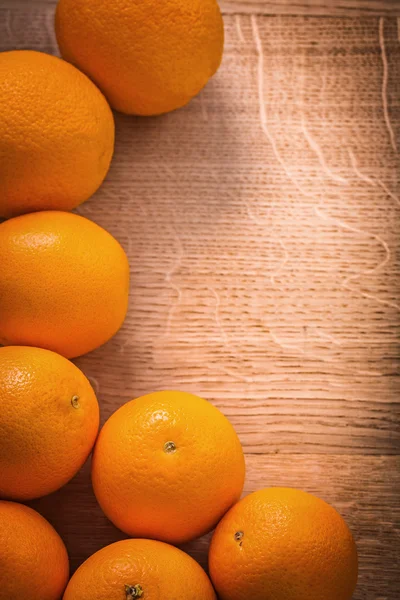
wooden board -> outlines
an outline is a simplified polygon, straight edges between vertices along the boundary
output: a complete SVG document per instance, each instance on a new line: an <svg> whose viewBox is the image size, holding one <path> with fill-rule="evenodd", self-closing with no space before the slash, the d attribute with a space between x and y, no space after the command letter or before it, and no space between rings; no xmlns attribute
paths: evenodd
<svg viewBox="0 0 400 600"><path fill-rule="evenodd" d="M224 14L251 14L274 15L278 14L297 15L342 16L400 16L400 2L396 0L221 0L220 5ZM33 3L39 5L56 4L57 0L0 0L0 5L4 7L15 7L15 5L31 7Z"/></svg>
<svg viewBox="0 0 400 600"><path fill-rule="evenodd" d="M233 421L245 448L248 466L247 491L268 485L294 485L316 493L333 503L352 526L360 551L360 581L354 600L399 600L400 489L399 236L400 214L400 47L398 23L394 18L317 18L242 14L242 1L237 13L226 15L226 51L222 69L205 90L184 109L160 118L139 119L116 115L117 139L115 159L104 187L78 211L107 228L122 242L131 260L132 284L129 316L121 332L107 346L77 361L93 382L101 403L103 421L126 400L157 389L185 389L210 399ZM34 503L55 525L66 540L74 568L94 550L121 537L100 512L92 496L88 465L73 482L54 496ZM0 50L25 47L56 53L52 4L14 2L11 9L0 3ZM205 565L206 539L190 545L190 551ZM391 2L363 2L374 10L390 8Z"/></svg>

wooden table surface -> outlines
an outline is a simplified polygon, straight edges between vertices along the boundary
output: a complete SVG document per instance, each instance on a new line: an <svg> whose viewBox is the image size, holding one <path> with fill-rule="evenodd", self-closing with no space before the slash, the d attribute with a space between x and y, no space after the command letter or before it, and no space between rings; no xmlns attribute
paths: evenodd
<svg viewBox="0 0 400 600"><path fill-rule="evenodd" d="M258 0L226 0L223 4L226 29L225 56L221 70L201 94L184 109L159 118L130 118L116 114L117 136L115 159L104 187L78 211L110 230L125 247L131 262L132 284L129 315L122 330L108 345L77 361L95 385L104 420L122 403L150 391L169 388L191 391L210 399L231 419L244 445L248 469L246 492L265 486L284 485L303 488L331 502L343 515L355 533L360 555L360 576L355 600L399 600L400 590L400 410L399 356L400 182L400 5L399 1L265 2ZM72 483L54 495L33 503L57 528L68 546L73 568L100 547L123 537L103 516L92 495L88 464ZM28 48L57 53L53 24L54 2L0 0L0 50ZM206 564L207 538L186 546L201 563Z"/></svg>

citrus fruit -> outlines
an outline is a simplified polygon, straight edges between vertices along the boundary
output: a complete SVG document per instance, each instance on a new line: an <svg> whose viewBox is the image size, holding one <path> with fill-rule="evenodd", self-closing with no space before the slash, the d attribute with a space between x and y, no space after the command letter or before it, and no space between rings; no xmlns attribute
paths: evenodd
<svg viewBox="0 0 400 600"><path fill-rule="evenodd" d="M255 492L244 498L229 511L219 524L212 539L209 558L210 574L220 600L267 600L351 600L357 581L357 552L354 540L345 522L334 508L315 496L302 491L286 488L270 488Z"/></svg>
<svg viewBox="0 0 400 600"><path fill-rule="evenodd" d="M19 50L0 53L0 216L7 217L40 210L71 210L90 197L98 188L107 174L113 154L114 142L114 122L111 110L101 92L85 75L68 63L56 57L35 51Z"/></svg>
<svg viewBox="0 0 400 600"><path fill-rule="evenodd" d="M66 484L77 472L85 462L95 442L99 424L99 409L96 397L90 383L81 371L68 360L51 351L30 347L13 346L0 348L0 497L25 500L49 494Z"/></svg>
<svg viewBox="0 0 400 600"><path fill-rule="evenodd" d="M146 600L217 600L209 578L197 562L183 551L162 542L143 539L131 539L114 543L101 549L80 566L70 581L64 595L64 600L135 600L139 598Z"/></svg>
<svg viewBox="0 0 400 600"><path fill-rule="evenodd" d="M181 543L202 535L213 528L222 516L239 498L243 488L245 469L243 453L239 440L232 426L223 414L210 403L196 396L182 392L165 391L153 393L127 403L112 415L101 430L93 455L92 468L92 478L95 494L104 512L115 525L132 537L154 538L173 543Z"/></svg>
<svg viewBox="0 0 400 600"><path fill-rule="evenodd" d="M126 255L119 243L105 230L87 219L71 213L51 211L22 215L0 224L0 342L4 345L28 345L46 348L57 352L68 358L79 356L96 348L111 338L121 326L127 312L129 280L129 267Z"/></svg>
<svg viewBox="0 0 400 600"><path fill-rule="evenodd" d="M66 549L60 537L54 529L39 513L23 505L12 502L0 501L0 600L59 600L67 584L69 572L69 563Z"/></svg>
<svg viewBox="0 0 400 600"><path fill-rule="evenodd" d="M216 0L149 0L143 1L121 0L79 0L59 0L56 16L56 33L62 56L85 72L102 90L114 108L127 114L150 115L163 113L182 107L201 90L218 69L222 58L224 38L223 20Z"/></svg>

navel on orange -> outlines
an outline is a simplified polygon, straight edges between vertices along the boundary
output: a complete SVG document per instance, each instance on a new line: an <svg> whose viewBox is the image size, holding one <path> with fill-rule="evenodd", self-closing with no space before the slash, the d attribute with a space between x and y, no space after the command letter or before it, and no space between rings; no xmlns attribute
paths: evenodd
<svg viewBox="0 0 400 600"><path fill-rule="evenodd" d="M141 539L131 539L118 542L103 548L92 556L79 568L70 581L64 595L64 600L135 600L141 598L145 600L216 600L215 592L209 579L198 563L184 552L172 546L158 541Z"/></svg>
<svg viewBox="0 0 400 600"><path fill-rule="evenodd" d="M30 499L49 494L66 484L77 472L85 462L95 442L99 425L99 408L93 389L84 374L70 361L51 351L30 347L10 347L0 348L0 497L22 500Z"/></svg>
<svg viewBox="0 0 400 600"><path fill-rule="evenodd" d="M352 536L345 522L332 506L310 494L298 490L286 488L270 488L255 492L244 498L229 511L219 524L212 538L209 558L210 574L220 600L267 600L351 600L357 581L357 550Z"/></svg>
<svg viewBox="0 0 400 600"><path fill-rule="evenodd" d="M60 537L51 525L37 512L23 505L12 502L0 501L0 600L59 600L67 584L69 572L69 563L66 549Z"/></svg>
<svg viewBox="0 0 400 600"><path fill-rule="evenodd" d="M191 394L171 391L154 393L125 404L107 421L100 433L94 451L92 465L92 479L96 496L105 513L115 525L131 536L153 538L174 543L181 543L200 536L212 529L223 515L239 498L243 488L245 469L243 453L239 440L232 426L223 414L209 402Z"/></svg>
<svg viewBox="0 0 400 600"><path fill-rule="evenodd" d="M112 113L103 95L89 78L68 63L56 57L36 51L19 50L0 53L0 216L8 217L39 210L71 210L90 197L98 188L108 172L114 149L114 122Z"/></svg>
<svg viewBox="0 0 400 600"><path fill-rule="evenodd" d="M47 348L70 358L84 354L107 342L120 328L127 312L129 285L129 267L126 255L119 243L105 230L91 221L75 214L53 211L47 211L20 216L0 224L0 342L4 345L26 345Z"/></svg>
<svg viewBox="0 0 400 600"><path fill-rule="evenodd" d="M99 86L115 109L129 114L150 115L164 113L183 106L201 90L218 69L222 57L224 38L223 20L216 0L149 0L143 1L121 0L60 0L57 8L56 19L56 33L62 56L85 72Z"/></svg>

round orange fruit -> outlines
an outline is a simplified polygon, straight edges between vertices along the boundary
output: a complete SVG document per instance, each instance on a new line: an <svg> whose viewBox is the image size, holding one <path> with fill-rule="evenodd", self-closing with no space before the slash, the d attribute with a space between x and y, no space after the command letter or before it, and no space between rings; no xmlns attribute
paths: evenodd
<svg viewBox="0 0 400 600"><path fill-rule="evenodd" d="M212 539L209 557L210 574L220 600L266 600L351 600L357 581L358 563L355 542L345 522L334 508L319 498L302 491L286 488L270 488L255 492L244 498L229 511L219 524Z"/></svg>
<svg viewBox="0 0 400 600"><path fill-rule="evenodd" d="M89 78L68 63L56 57L34 51L19 50L0 53L0 216L7 217L40 210L71 210L90 197L98 188L108 172L114 149L114 120L109 105L102 94Z"/></svg>
<svg viewBox="0 0 400 600"><path fill-rule="evenodd" d="M67 584L69 573L69 563L66 549L60 537L54 529L39 513L23 505L12 502L0 501L0 600L59 600Z"/></svg>
<svg viewBox="0 0 400 600"><path fill-rule="evenodd" d="M115 109L128 114L149 115L161 114L182 107L201 90L218 69L222 58L224 39L224 30L222 16L216 0L148 0L144 1L120 0L79 0L60 0L57 8L56 19L56 33L62 56L83 71L99 86Z"/></svg>
<svg viewBox="0 0 400 600"><path fill-rule="evenodd" d="M245 467L241 444L232 426L223 414L210 403L196 396L182 392L165 391L153 393L127 403L111 416L101 431L93 453L92 478L95 494L104 512L115 525L132 537L154 538L172 543L181 543L200 536L212 529L223 515L240 497L244 483Z"/></svg>
<svg viewBox="0 0 400 600"><path fill-rule="evenodd" d="M64 595L64 600L135 600L141 598L145 600L216 600L216 596L209 578L197 562L183 551L162 542L143 539L131 539L117 542L101 549L80 566L70 581Z"/></svg>
<svg viewBox="0 0 400 600"><path fill-rule="evenodd" d="M47 348L70 358L84 354L105 343L118 331L124 320L127 311L129 284L129 267L126 255L119 243L104 229L85 218L67 212L47 211L20 216L0 224L0 342L4 345L26 345Z"/></svg>
<svg viewBox="0 0 400 600"><path fill-rule="evenodd" d="M56 353L38 348L12 346L0 348L0 497L23 500L44 496L60 488L72 478L85 462L95 442L99 425L99 408L93 389L84 374L72 363Z"/></svg>

